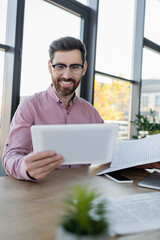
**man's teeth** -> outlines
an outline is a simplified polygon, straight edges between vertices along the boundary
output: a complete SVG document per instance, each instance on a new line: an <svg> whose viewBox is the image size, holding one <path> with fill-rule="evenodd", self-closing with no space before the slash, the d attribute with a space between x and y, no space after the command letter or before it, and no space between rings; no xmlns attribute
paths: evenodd
<svg viewBox="0 0 160 240"><path fill-rule="evenodd" d="M71 84L72 82L73 81L68 82L64 81L61 82L64 84Z"/></svg>

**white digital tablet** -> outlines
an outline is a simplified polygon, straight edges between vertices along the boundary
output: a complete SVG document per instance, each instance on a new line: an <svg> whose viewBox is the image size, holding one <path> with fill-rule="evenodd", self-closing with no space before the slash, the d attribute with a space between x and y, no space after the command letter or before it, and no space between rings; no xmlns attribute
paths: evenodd
<svg viewBox="0 0 160 240"><path fill-rule="evenodd" d="M63 164L89 164L87 163L96 164L103 164L111 162L112 157L116 141L118 134L118 124L67 124L65 125L35 125L31 127L31 134L32 138L33 150L35 152L46 150L52 150L61 155L65 159Z"/></svg>

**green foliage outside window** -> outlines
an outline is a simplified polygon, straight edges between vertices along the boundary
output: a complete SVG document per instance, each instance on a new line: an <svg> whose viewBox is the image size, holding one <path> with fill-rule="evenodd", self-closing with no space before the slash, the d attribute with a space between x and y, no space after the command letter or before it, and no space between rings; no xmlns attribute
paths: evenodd
<svg viewBox="0 0 160 240"><path fill-rule="evenodd" d="M137 139L146 137L147 135L151 135L155 134L160 133L160 124L158 123L156 123L155 114L155 110L154 112L151 108L149 116L146 116L139 114L136 115L136 119L133 121L130 122L137 126L136 127L137 134L132 136L133 138Z"/></svg>

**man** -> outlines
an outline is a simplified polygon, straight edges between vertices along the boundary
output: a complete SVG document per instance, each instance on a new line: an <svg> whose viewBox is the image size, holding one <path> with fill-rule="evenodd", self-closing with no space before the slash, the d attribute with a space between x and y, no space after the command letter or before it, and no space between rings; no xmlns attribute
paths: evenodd
<svg viewBox="0 0 160 240"><path fill-rule="evenodd" d="M13 118L10 131L4 151L3 156L3 165L8 175L10 175L18 179L25 180L37 180L42 179L55 169L65 167L74 167L72 166L60 166L64 160L62 156L57 154L53 151L46 151L35 153L32 152L32 143L31 139L30 128L32 125L49 124L76 124L99 123L103 123L102 119L98 113L92 105L83 99L76 96L75 91L79 85L82 79L82 76L85 75L87 69L86 54L86 50L84 45L80 40L70 37L64 37L52 42L49 49L49 55L50 59L48 62L48 67L52 82L51 86L45 91L37 93L33 96L26 99L20 104Z"/></svg>
<svg viewBox="0 0 160 240"><path fill-rule="evenodd" d="M60 166L64 159L53 151L46 151L35 153L32 152L32 143L31 139L30 128L32 125L49 124L74 124L97 123L103 123L103 120L93 106L82 98L78 98L75 93L76 88L78 87L87 68L86 55L86 51L85 47L80 40L70 37L65 37L52 42L49 49L49 55L50 59L48 62L48 68L51 75L52 83L47 90L36 94L35 95L24 100L19 106L13 118L9 135L3 154L3 165L8 175L10 175L18 179L25 180L37 180L45 178L49 173L58 168L72 167L74 166ZM151 168L160 168L160 163L155 163L155 164L140 166L144 168L150 167Z"/></svg>

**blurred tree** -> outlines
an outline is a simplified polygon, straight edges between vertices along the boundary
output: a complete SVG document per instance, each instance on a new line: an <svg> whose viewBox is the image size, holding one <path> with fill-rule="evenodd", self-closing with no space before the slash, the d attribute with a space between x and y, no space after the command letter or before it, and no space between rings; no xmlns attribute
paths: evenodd
<svg viewBox="0 0 160 240"><path fill-rule="evenodd" d="M94 106L98 111L103 119L106 120L128 121L129 102L130 96L130 83L126 82L127 81L115 80L111 80L111 82L107 83L103 83L96 81L96 77L95 79L94 86Z"/></svg>

